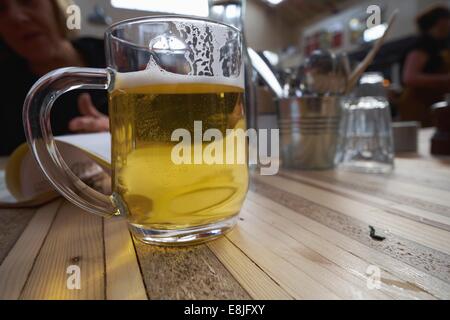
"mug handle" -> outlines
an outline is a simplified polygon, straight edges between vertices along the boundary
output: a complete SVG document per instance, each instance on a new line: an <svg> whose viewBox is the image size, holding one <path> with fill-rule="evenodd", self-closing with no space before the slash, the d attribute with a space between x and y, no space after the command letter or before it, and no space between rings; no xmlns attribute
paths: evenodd
<svg viewBox="0 0 450 320"><path fill-rule="evenodd" d="M76 176L69 168L61 156L54 139L50 122L50 111L56 99L66 92L77 89L108 89L113 79L113 72L108 69L103 69L70 67L54 70L38 80L30 90L25 100L23 110L23 120L27 141L37 162L45 175L53 186L67 199L84 210L106 217L119 215L120 211L112 196L105 195L89 187Z"/></svg>

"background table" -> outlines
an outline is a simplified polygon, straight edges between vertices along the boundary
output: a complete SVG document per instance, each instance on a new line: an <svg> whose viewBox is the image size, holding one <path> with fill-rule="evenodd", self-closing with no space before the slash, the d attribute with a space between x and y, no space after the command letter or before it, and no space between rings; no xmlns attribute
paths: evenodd
<svg viewBox="0 0 450 320"><path fill-rule="evenodd" d="M450 158L432 158L428 154L428 143L431 130L421 132L420 155L407 155L397 158L395 172L389 176L360 174L338 171L297 172L283 170L276 176L253 175L250 189L237 227L224 237L204 245L182 248L164 248L146 245L132 240L123 219L103 219L84 212L61 198L36 209L0 209L0 298L7 299L299 299L450 299ZM79 266L81 271L81 290L67 290L68 269L72 265ZM375 237L370 237L370 225L375 231Z"/></svg>

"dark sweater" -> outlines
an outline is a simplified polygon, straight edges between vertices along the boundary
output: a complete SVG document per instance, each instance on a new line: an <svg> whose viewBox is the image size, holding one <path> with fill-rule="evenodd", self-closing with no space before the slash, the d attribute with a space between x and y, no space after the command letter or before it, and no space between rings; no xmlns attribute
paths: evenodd
<svg viewBox="0 0 450 320"><path fill-rule="evenodd" d="M443 50L448 48L448 40L437 40L427 35L421 35L417 40L410 50L411 51L415 50L419 50L427 54L428 58L427 62L424 68L423 72L431 74L436 73L440 73L444 65L444 62L441 54Z"/></svg>

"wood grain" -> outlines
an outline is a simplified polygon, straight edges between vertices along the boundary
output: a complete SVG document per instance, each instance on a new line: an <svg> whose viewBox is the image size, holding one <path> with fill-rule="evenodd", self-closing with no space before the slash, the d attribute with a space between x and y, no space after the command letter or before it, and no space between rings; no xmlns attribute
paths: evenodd
<svg viewBox="0 0 450 320"><path fill-rule="evenodd" d="M206 245L201 245L189 247L172 248L170 247L159 247L147 245L135 240L135 244L149 298L153 300L166 299L250 299L249 295Z"/></svg>
<svg viewBox="0 0 450 320"><path fill-rule="evenodd" d="M225 237L223 237L209 243L208 246L212 251L230 272L250 295L253 299L264 300L268 299L277 300L290 300L294 298L286 292L276 281L271 278L255 263L237 247Z"/></svg>
<svg viewBox="0 0 450 320"><path fill-rule="evenodd" d="M352 284L357 287L350 292L355 298L362 299L366 298L389 299L393 298L400 299L414 299L419 297L423 299L431 299L434 297L423 291L418 291L416 285L411 285L394 276L387 271L382 269L383 277L393 283L402 284L397 287L387 286L382 281L379 290L371 290L366 286L369 279L367 268L372 265L363 259L341 248L331 241L312 232L306 228L300 223L293 223L299 215L298 212L289 218L284 217L291 214L287 208L283 208L283 214L277 213L252 201L248 201L246 206L250 209L245 211L245 216L250 223L259 229L265 230L270 233L278 233L278 237L289 239L286 242L291 244L292 248L314 263L330 270L336 278L341 277ZM261 226L263 220L267 225ZM289 237L299 242L297 243L288 238ZM334 278L331 276L330 281Z"/></svg>
<svg viewBox="0 0 450 320"><path fill-rule="evenodd" d="M316 172L312 173L302 172L303 173L288 171L282 177L292 177L293 175L298 178L310 177L319 182L324 181L348 189L366 193L385 200L405 204L436 213L448 218L450 217L450 205L448 200L450 196L450 191L440 189L407 182L399 181L388 176L369 175L365 174L342 171L324 172Z"/></svg>
<svg viewBox="0 0 450 320"><path fill-rule="evenodd" d="M0 264L17 241L32 218L36 210L34 209L21 209L17 210L9 209L0 209Z"/></svg>
<svg viewBox="0 0 450 320"><path fill-rule="evenodd" d="M288 257L282 257L272 252L266 244L261 244L258 240L247 233L239 226L227 234L227 237L259 266L287 292L296 299L340 299L337 295L327 288L320 282L312 278L297 266L292 264L288 261Z"/></svg>
<svg viewBox="0 0 450 320"><path fill-rule="evenodd" d="M332 291L338 296L343 299L387 299L391 297L376 290L370 291L366 285L367 279L359 278L339 266L327 258L303 244L294 237L299 230L294 226L289 234L283 229L275 227L280 223L274 224L265 223L248 212L248 210L244 210L243 215L245 219L240 227L256 238L261 243L266 245L275 254L285 259L302 270L312 278L319 282ZM258 211L254 212L259 215Z"/></svg>
<svg viewBox="0 0 450 320"><path fill-rule="evenodd" d="M33 216L35 209L10 209L2 208L0 211L0 264L16 242ZM0 156L0 200L9 194L6 189L5 176L4 168L8 159Z"/></svg>
<svg viewBox="0 0 450 320"><path fill-rule="evenodd" d="M69 299L105 299L105 285L103 235L103 223L102 218L84 212L65 200L57 215L50 231L37 257L31 272L20 297L22 299L54 299L58 300ZM70 274L67 273L69 266L79 266L81 273L81 289L69 289L67 284Z"/></svg>
<svg viewBox="0 0 450 320"><path fill-rule="evenodd" d="M405 286L412 285L419 287L419 291L413 289L412 294L416 292L424 291L437 298L444 299L450 299L450 284L435 277L426 272L413 267L405 263L398 259L387 254L381 250L379 251L352 238L339 231L333 229L304 215L304 212L295 211L280 204L274 201L249 191L248 198L252 201L268 209L277 215L284 217L293 223L307 230L316 235L324 241L331 242L337 247L353 256L358 257L370 265L378 266L382 270L386 270L388 273L401 280L390 283L391 277L383 272L381 277L385 278L387 283L392 285L393 292L397 291L396 286L402 291ZM340 264L344 263L348 265L349 272L365 273L365 269L358 269L351 259L344 259ZM335 259L330 256L329 259ZM315 211L315 208L310 209ZM405 291L406 295L409 292Z"/></svg>
<svg viewBox="0 0 450 320"><path fill-rule="evenodd" d="M445 207L441 208L437 205L433 203L420 202L415 198L413 198L414 193L411 193L406 196L399 194L396 189L386 192L383 186L378 186L371 180L366 180L367 175L347 176L347 172L337 174L333 172L308 172L284 171L280 172L281 177L289 179L316 187L360 201L367 203L390 212L419 222L424 223L450 231L450 213L450 208Z"/></svg>
<svg viewBox="0 0 450 320"><path fill-rule="evenodd" d="M137 259L133 242L129 232L126 220L123 218L112 218L104 220L105 263L106 267L106 299L113 300L146 300L147 296Z"/></svg>
<svg viewBox="0 0 450 320"><path fill-rule="evenodd" d="M372 239L369 235L369 225L365 222L337 211L308 200L292 193L281 190L266 184L260 185L257 183L252 187L266 197L273 199L281 204L294 210L363 244L421 270L445 281L450 282L450 256L440 251L392 233L377 229L377 233L385 236L384 241L377 241Z"/></svg>
<svg viewBox="0 0 450 320"><path fill-rule="evenodd" d="M276 176L271 176L259 177L255 176L255 180L264 182L269 185L275 186L284 192L293 194L352 218L376 227L381 230L394 234L413 241L442 252L446 254L450 254L450 232L401 217L393 215L381 209L369 205L331 192Z"/></svg>
<svg viewBox="0 0 450 320"><path fill-rule="evenodd" d="M61 204L61 199L39 208L14 246L0 265L0 299L18 299L31 271L36 258L51 226L57 211Z"/></svg>
<svg viewBox="0 0 450 320"><path fill-rule="evenodd" d="M256 218L245 209L243 216L245 219L241 227L257 239L261 243L266 245L275 254L284 258L333 292L342 299L388 299L389 296L376 290L369 290L366 285L366 279L359 278L339 266L317 252L309 248L292 236L292 234L287 234L285 230L281 230ZM294 229L298 228L292 228L291 231L295 233Z"/></svg>

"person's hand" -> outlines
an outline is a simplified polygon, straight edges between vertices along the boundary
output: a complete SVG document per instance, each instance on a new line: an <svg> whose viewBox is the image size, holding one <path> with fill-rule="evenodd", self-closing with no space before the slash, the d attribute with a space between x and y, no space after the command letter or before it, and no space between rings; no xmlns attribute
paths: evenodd
<svg viewBox="0 0 450 320"><path fill-rule="evenodd" d="M98 111L92 102L90 95L88 93L84 93L79 96L78 101L78 106L81 116L75 118L70 121L69 126L69 130L76 132L100 132L109 130L109 118L104 114Z"/></svg>

